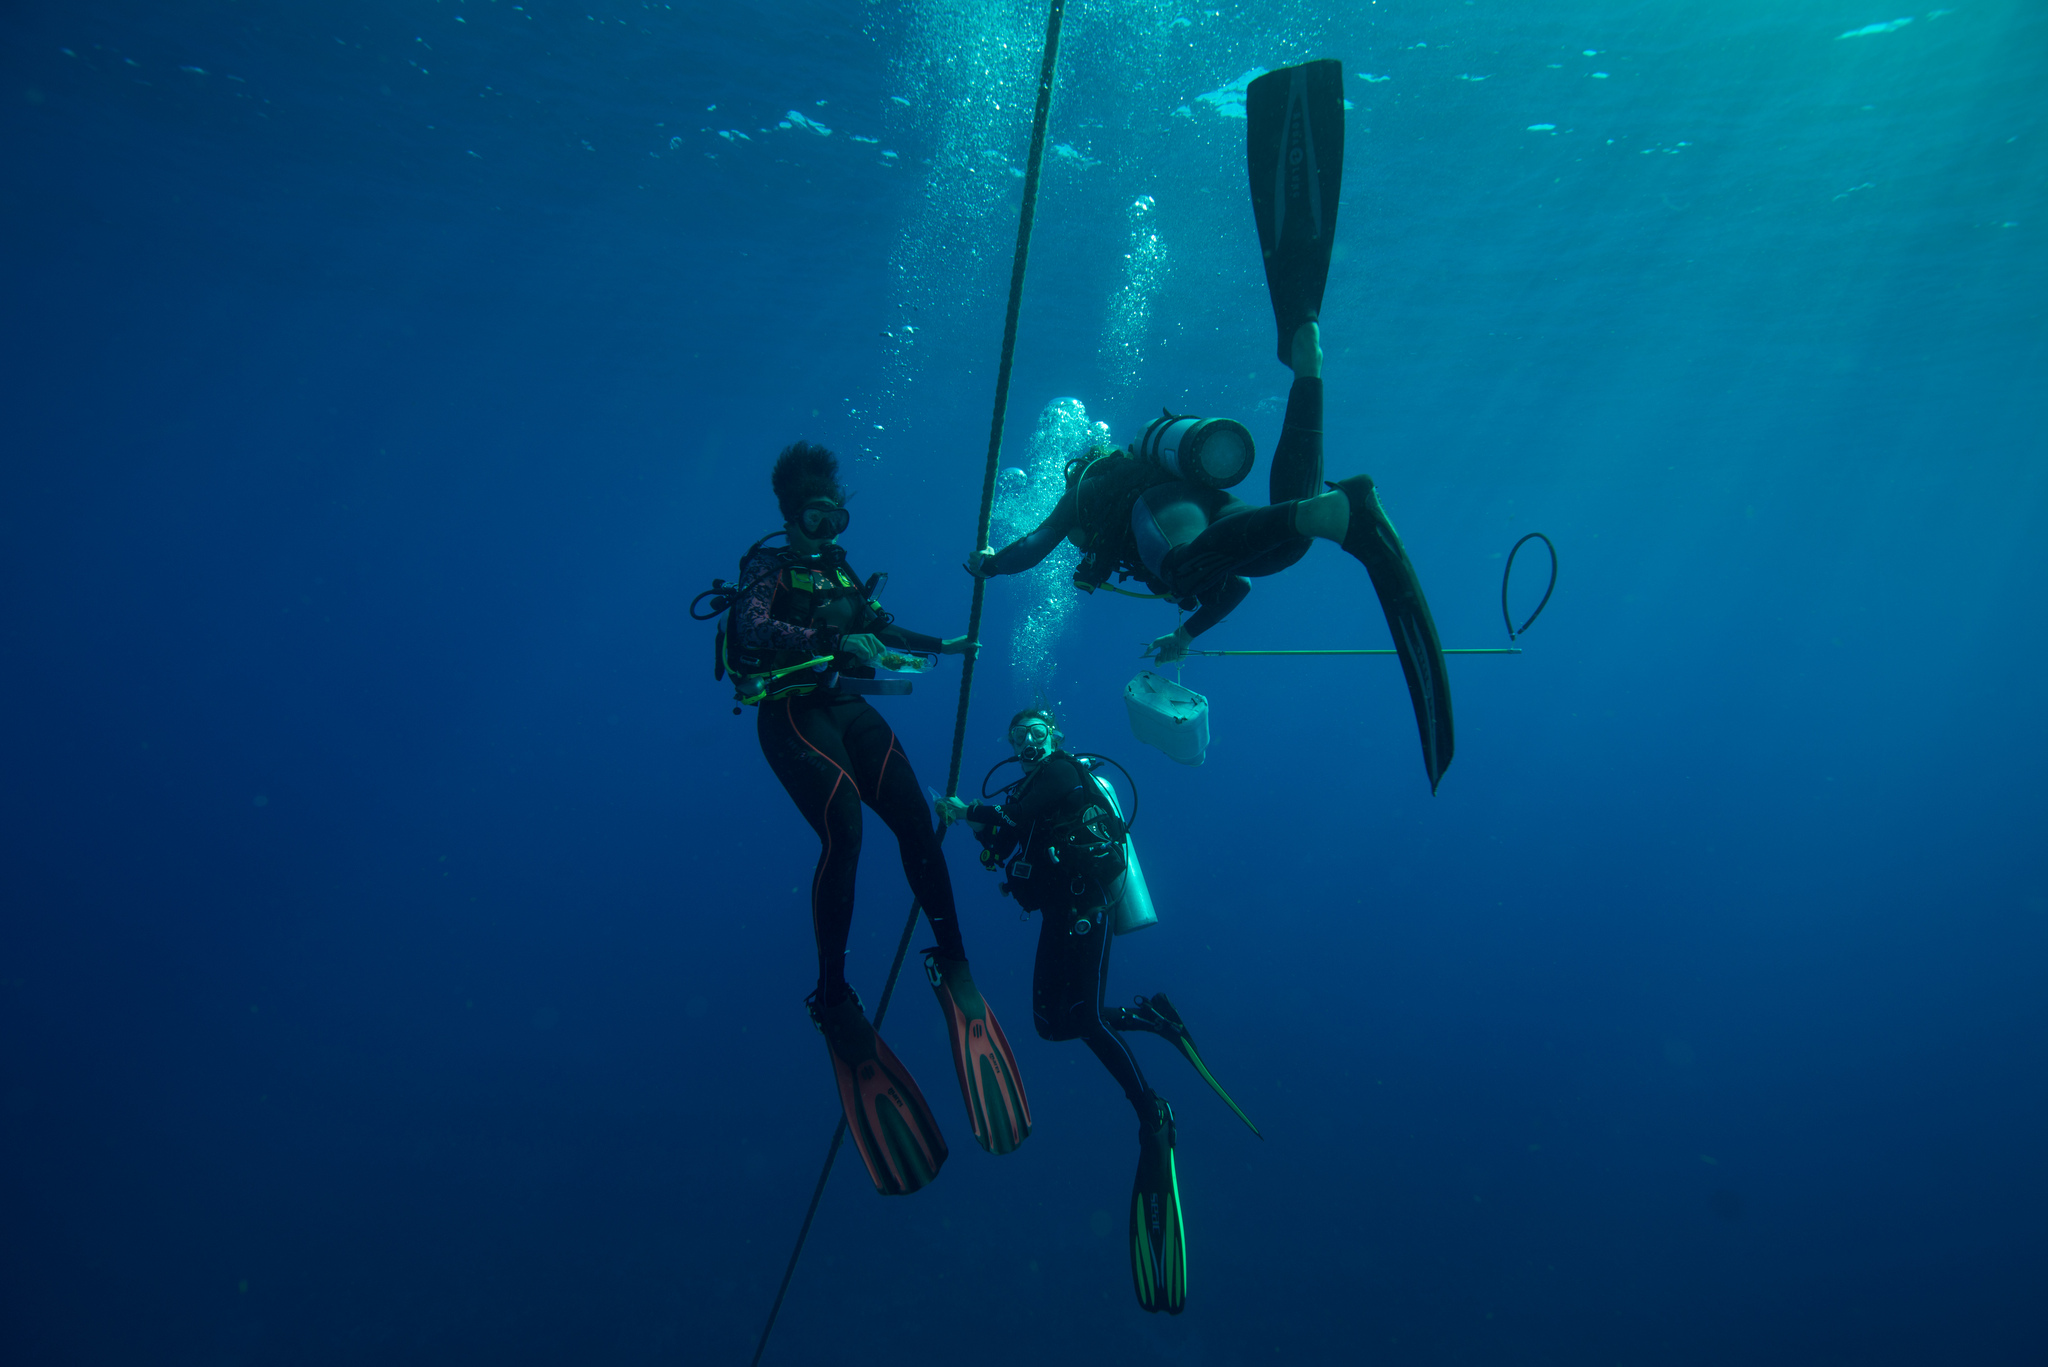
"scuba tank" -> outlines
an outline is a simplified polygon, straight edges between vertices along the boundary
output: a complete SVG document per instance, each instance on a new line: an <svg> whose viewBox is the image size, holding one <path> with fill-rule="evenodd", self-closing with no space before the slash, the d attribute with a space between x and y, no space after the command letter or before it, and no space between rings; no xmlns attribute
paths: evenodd
<svg viewBox="0 0 2048 1367"><path fill-rule="evenodd" d="M1162 408L1162 416L1148 425L1136 444L1137 454L1168 472L1172 477L1206 487L1227 490L1243 480L1255 464L1255 445L1247 428L1232 419L1176 415Z"/></svg>
<svg viewBox="0 0 2048 1367"><path fill-rule="evenodd" d="M1105 757L1087 756L1081 760L1091 782L1101 793L1112 815L1123 829L1122 850L1124 861L1123 882L1109 908L1109 922L1113 935L1123 935L1157 924L1158 919L1134 844L1129 833L1130 823L1125 820L1113 787L1094 771ZM1135 784L1132 780L1134 797L1133 817L1135 815Z"/></svg>

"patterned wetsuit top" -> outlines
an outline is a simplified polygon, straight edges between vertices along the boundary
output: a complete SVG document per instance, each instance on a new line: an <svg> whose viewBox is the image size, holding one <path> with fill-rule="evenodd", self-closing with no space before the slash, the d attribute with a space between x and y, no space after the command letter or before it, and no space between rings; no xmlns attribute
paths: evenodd
<svg viewBox="0 0 2048 1367"><path fill-rule="evenodd" d="M784 552L766 548L756 552L742 568L743 589L735 608L734 618L740 643L751 648L799 652L808 657L838 654L842 633L829 627L802 625L777 617L774 612L777 596L783 590Z"/></svg>

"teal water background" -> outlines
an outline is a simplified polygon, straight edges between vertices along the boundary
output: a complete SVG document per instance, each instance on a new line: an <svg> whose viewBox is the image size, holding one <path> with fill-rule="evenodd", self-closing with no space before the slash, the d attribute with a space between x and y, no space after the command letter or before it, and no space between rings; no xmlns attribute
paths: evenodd
<svg viewBox="0 0 2048 1367"><path fill-rule="evenodd" d="M1177 1110L1193 1266L1188 1314L1154 1319L1133 1307L1121 1231L1132 1149L1128 1107L1086 1052L1029 1036L1034 935L961 850L951 859L977 974L1017 1043L1039 1130L1002 1161L974 1150L951 1094L941 1022L912 977L887 1032L935 1101L955 1156L928 1192L883 1202L850 1160L833 1175L770 1362L2039 1363L2044 1184L2043 561L2046 12L2021 0L1911 13L1825 4L1072 3L1013 382L1007 466L1059 399L1124 437L1160 407L1241 417L1269 452L1288 376L1275 359L1229 89L1252 69L1338 55L1354 107L1326 325L1329 473L1376 477L1451 646L1499 646L1499 557L1528 529L1560 546L1559 593L1516 656L1454 660L1459 756L1433 800L1390 660L1193 661L1216 728L1207 764L1188 770L1132 741L1118 695L1167 610L992 586L965 775L996 760L1003 719L1043 690L1079 742L1133 768L1160 926L1117 944L1111 994L1168 990L1267 1141L1254 1140L1163 1047L1140 1057ZM1043 12L1028 4L101 3L9 6L1 88L7 435L0 471L4 862L0 885L0 1352L17 1363L738 1362L751 1352L836 1115L826 1061L800 1006L813 972L802 890L816 848L728 702L686 601L775 521L766 465L799 435L840 449L858 494L847 547L909 626L959 632ZM1204 641L1218 648L1381 646L1386 632L1359 566L1322 545ZM871 822L851 976L873 1002L909 902L885 832ZM924 782L943 782L957 674L885 704Z"/></svg>

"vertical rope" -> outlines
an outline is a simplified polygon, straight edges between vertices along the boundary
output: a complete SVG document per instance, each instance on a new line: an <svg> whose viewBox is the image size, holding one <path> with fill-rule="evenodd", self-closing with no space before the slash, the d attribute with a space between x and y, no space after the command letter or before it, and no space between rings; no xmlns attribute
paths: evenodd
<svg viewBox="0 0 2048 1367"><path fill-rule="evenodd" d="M1000 358L974 547L978 548L988 543L1020 310L1039 185L1051 97L1056 70L1064 0L1049 0L1046 37L1038 86ZM759 1367L801 1256L848 1126L842 1115L836 1127L812 1197L750 1366ZM949 796L957 791L977 653L972 647L963 657L962 678L946 786ZM921 909L913 900L872 1024L879 1030L901 972ZM974 578L967 635L970 643L979 643L986 580Z"/></svg>
<svg viewBox="0 0 2048 1367"><path fill-rule="evenodd" d="M843 1114L838 1121L801 1227L750 1365L758 1367L785 1299L848 1128ZM903 933L900 938L887 982L872 1017L872 1023L878 1032L890 1003L916 924L920 906L913 900Z"/></svg>
<svg viewBox="0 0 2048 1367"><path fill-rule="evenodd" d="M1022 294L1035 213L1063 12L1063 0L1050 0L1045 44L1035 108L991 422L974 546L978 548L988 544ZM949 796L957 791L977 653L971 649L965 657L946 790ZM968 630L969 641L979 643L986 580L977 576L973 584Z"/></svg>
<svg viewBox="0 0 2048 1367"><path fill-rule="evenodd" d="M847 1124L842 1114L832 1138L826 1157L789 1261L749 1367L758 1367L766 1348L811 1228L837 1155L847 1131Z"/></svg>

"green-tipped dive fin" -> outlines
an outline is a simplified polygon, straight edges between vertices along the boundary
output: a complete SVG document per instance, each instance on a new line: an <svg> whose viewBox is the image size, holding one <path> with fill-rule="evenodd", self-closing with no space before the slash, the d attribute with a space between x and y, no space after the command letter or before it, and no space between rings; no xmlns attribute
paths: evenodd
<svg viewBox="0 0 2048 1367"><path fill-rule="evenodd" d="M1263 1139L1262 1132L1215 1078L1201 1057L1185 1022L1163 992L1148 999L1138 995L1132 1008L1117 1008L1108 1014L1111 1027L1120 1030L1144 1030L1161 1036L1174 1045L1218 1096L1256 1136Z"/></svg>
<svg viewBox="0 0 2048 1367"><path fill-rule="evenodd" d="M1148 1312L1178 1315L1185 1309L1187 1289L1187 1249L1174 1149L1175 1133L1171 1109L1165 1101L1148 1092L1149 1117L1141 1119L1138 1133L1140 1154L1133 1186L1129 1228L1135 1295L1141 1307Z"/></svg>

